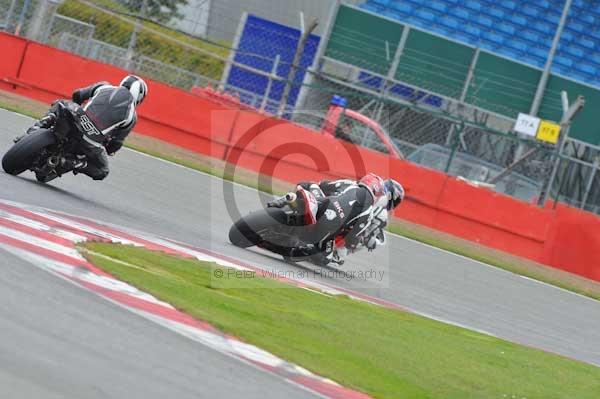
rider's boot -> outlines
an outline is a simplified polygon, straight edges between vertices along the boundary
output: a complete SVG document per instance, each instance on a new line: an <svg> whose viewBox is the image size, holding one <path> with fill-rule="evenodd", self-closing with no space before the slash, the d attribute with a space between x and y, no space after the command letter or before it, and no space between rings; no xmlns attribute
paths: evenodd
<svg viewBox="0 0 600 399"><path fill-rule="evenodd" d="M315 248L314 244L305 244L299 246L290 248L288 257L291 258L303 258L313 256L315 253Z"/></svg>
<svg viewBox="0 0 600 399"><path fill-rule="evenodd" d="M76 158L65 158L61 159L61 169L65 171L72 171L74 175L77 175L81 169L87 168L87 161L85 161L85 156L78 155Z"/></svg>

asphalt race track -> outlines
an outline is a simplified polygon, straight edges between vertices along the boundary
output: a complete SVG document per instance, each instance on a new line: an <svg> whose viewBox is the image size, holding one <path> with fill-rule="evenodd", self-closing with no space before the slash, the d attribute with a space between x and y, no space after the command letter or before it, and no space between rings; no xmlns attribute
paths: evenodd
<svg viewBox="0 0 600 399"><path fill-rule="evenodd" d="M311 397L309 392L199 345L33 267L0 249L0 300L4 305L0 311L0 387L10 387L16 397L35 397L48 390L57 396L90 397L290 397ZM324 279L328 283L386 299L418 313L595 364L600 366L600 302L577 295L392 235L385 250L355 255L344 267L349 273L344 276L322 276L312 273L309 278ZM222 253L291 277L307 269L284 263L276 257L257 250L243 250L228 244L227 233L232 221L224 200L224 191L233 190L233 203L244 213L259 207L260 199L255 191L128 150L124 150L111 160L111 175L100 184L82 176L66 176L48 185L38 184L30 172L16 178L0 172L0 198L44 207L152 233ZM5 154L13 138L32 123L32 119L0 110L0 153ZM360 271L369 273L367 279L348 277Z"/></svg>
<svg viewBox="0 0 600 399"><path fill-rule="evenodd" d="M3 339L0 343L0 398L247 398L314 398L315 396L277 376L269 374L228 357L134 314L74 285L36 268L4 252L2 254L0 280L0 331Z"/></svg>

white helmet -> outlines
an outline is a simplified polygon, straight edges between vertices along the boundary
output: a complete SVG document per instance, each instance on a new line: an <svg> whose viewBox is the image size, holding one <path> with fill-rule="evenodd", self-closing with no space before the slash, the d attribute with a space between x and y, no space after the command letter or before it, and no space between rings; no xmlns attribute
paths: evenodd
<svg viewBox="0 0 600 399"><path fill-rule="evenodd" d="M135 75L128 75L121 81L120 86L124 87L129 90L134 100L136 106L140 105L149 91L147 85L143 79Z"/></svg>

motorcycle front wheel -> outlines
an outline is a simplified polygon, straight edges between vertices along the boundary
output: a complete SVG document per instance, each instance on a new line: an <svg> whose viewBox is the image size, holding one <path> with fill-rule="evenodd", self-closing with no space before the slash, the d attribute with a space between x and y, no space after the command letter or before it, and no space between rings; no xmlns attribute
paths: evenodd
<svg viewBox="0 0 600 399"><path fill-rule="evenodd" d="M12 175L18 175L27 170L32 168L35 161L44 148L55 143L55 139L53 133L49 130L41 129L38 131L27 135L13 145L2 158L2 167L5 172Z"/></svg>

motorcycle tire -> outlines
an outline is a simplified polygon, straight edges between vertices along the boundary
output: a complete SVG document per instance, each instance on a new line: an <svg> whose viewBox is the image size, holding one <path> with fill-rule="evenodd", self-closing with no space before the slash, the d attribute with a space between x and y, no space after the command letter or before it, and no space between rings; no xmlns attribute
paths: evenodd
<svg viewBox="0 0 600 399"><path fill-rule="evenodd" d="M44 148L55 143L55 139L53 133L49 130L41 129L36 132L27 135L15 143L6 153L2 159L2 168L7 173L16 176L33 167L33 163Z"/></svg>
<svg viewBox="0 0 600 399"><path fill-rule="evenodd" d="M266 209L252 213L240 219L230 228L229 235L229 239L232 244L241 248L248 248L259 244L264 241L259 232L276 227L277 225L284 224L286 220L286 216L283 210L278 208L266 208Z"/></svg>

